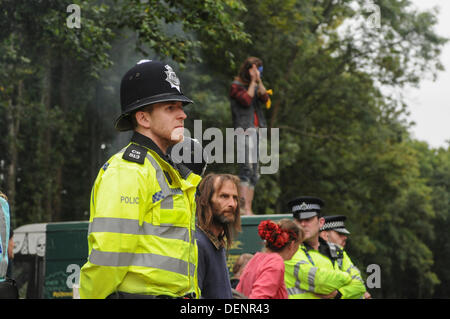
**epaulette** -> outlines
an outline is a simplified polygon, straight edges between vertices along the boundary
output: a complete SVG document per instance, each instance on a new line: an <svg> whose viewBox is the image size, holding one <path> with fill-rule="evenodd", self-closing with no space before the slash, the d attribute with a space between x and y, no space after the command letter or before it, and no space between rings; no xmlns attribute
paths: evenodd
<svg viewBox="0 0 450 319"><path fill-rule="evenodd" d="M146 155L147 153L147 149L141 146L131 143L127 148L124 153L122 158L125 160L138 163L140 164L144 164Z"/></svg>

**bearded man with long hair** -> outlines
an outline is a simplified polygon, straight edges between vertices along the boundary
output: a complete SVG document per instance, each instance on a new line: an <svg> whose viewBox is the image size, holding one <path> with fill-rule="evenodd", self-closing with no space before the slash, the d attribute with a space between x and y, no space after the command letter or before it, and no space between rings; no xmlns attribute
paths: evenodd
<svg viewBox="0 0 450 319"><path fill-rule="evenodd" d="M241 225L239 203L239 177L229 174L208 174L198 186L198 193L196 198L197 210L196 235L198 247L198 281L201 294L201 298L210 299L232 299L232 290L230 282L229 274L226 263L226 250L230 249L234 237L241 229Z"/></svg>

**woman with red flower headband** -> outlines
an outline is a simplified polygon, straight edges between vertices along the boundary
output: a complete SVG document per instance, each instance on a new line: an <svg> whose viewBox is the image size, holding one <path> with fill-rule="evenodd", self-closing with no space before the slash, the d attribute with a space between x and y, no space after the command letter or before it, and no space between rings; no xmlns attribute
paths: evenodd
<svg viewBox="0 0 450 319"><path fill-rule="evenodd" d="M262 221L258 227L258 234L265 242L265 252L260 252L256 253L246 266L242 274L236 290L252 299L287 299L288 295L284 281L284 273L285 271L284 260L289 260L296 252L303 239L303 231L291 220L287 219L283 219L276 223L270 220Z"/></svg>

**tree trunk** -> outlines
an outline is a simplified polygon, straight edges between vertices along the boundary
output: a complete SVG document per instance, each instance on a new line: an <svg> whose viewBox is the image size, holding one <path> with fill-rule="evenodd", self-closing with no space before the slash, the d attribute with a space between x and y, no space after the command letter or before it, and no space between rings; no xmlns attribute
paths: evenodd
<svg viewBox="0 0 450 319"><path fill-rule="evenodd" d="M50 160L51 154L50 155L51 145L51 132L48 124L45 122L41 128L41 134L42 138L38 150L39 156L41 163L40 167L45 173L42 183L43 185L42 193L45 203L40 200L38 208L41 214L40 214L39 218L41 222L50 222L52 217L52 208L53 194L52 189L53 179ZM49 52L44 62L44 73L42 79L42 91L41 102L43 106L43 110L45 113L44 117L48 114L50 114L52 97L52 60L51 55Z"/></svg>
<svg viewBox="0 0 450 319"><path fill-rule="evenodd" d="M57 68L57 74L60 81L51 84L56 88L57 94L56 98L63 113L67 113L70 106L69 96L70 92L70 76L69 61L65 61L65 56L59 56L57 60L61 62ZM63 179L64 153L61 158L58 155L58 162L53 162L52 172L55 172L54 183L52 188L53 194L52 221L62 221L62 203ZM58 151L60 151L60 145L58 145Z"/></svg>
<svg viewBox="0 0 450 319"><path fill-rule="evenodd" d="M12 213L11 226L15 227L16 192L17 173L18 157L18 147L17 145L19 129L20 129L21 108L23 93L23 81L19 80L15 91L17 92L14 100L11 99L7 108L7 114L8 136L7 143L8 145L9 163L7 167L7 191L8 200L11 212Z"/></svg>

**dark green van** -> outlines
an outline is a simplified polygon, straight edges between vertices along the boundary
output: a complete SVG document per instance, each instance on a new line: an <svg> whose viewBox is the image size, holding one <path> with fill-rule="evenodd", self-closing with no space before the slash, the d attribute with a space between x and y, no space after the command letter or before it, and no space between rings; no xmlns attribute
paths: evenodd
<svg viewBox="0 0 450 319"><path fill-rule="evenodd" d="M46 223L24 225L14 230L14 244L13 277L18 284L20 298L42 298L46 299L61 298L73 298L73 286L78 284L80 269L87 259L88 252L87 235L89 221ZM262 242L257 233L257 228L260 222L267 219L278 220L282 218L291 218L292 214L281 214L277 215L241 216L242 231L236 239L228 254L227 264L230 271L236 259L243 253L256 253L262 249Z"/></svg>

